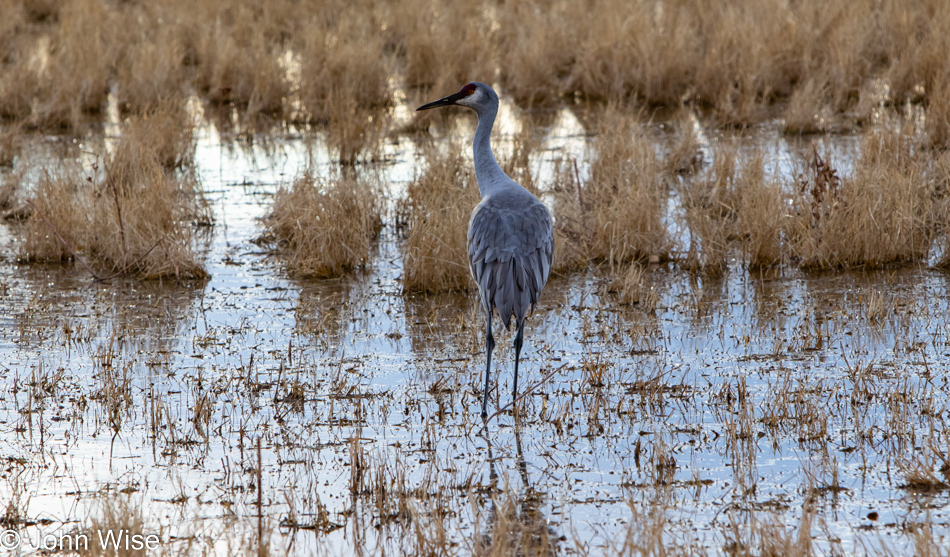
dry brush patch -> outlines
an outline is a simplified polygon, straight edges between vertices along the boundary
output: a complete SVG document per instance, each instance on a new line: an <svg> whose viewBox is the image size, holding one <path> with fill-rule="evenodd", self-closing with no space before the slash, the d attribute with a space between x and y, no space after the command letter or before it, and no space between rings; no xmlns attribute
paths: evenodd
<svg viewBox="0 0 950 557"><path fill-rule="evenodd" d="M130 118L124 133L124 141L120 141L113 156L111 167L112 174L134 173L141 160L153 157L165 168L173 168L191 166L196 145L195 131L197 123L189 111L184 100L179 97L172 98L159 98L152 104L141 107L139 114Z"/></svg>
<svg viewBox="0 0 950 557"><path fill-rule="evenodd" d="M16 124L8 126L0 127L0 167L9 167L13 166L14 160L20 150L22 139L22 125Z"/></svg>
<svg viewBox="0 0 950 557"><path fill-rule="evenodd" d="M45 59L37 74L32 106L31 123L42 128L79 128L84 120L84 115L99 113L104 107L109 90L111 75L121 47L117 37L116 14L99 0L73 0L64 3L57 17L57 26L51 31L48 49Z"/></svg>
<svg viewBox="0 0 950 557"><path fill-rule="evenodd" d="M274 202L266 223L269 232L278 240L280 253L294 276L325 278L334 277L367 264L373 242L381 228L379 199L374 187L361 179L347 178L320 179L308 172L296 179L290 188L280 188L275 195Z"/></svg>
<svg viewBox="0 0 950 557"><path fill-rule="evenodd" d="M378 30L379 22L372 17L358 17L353 9L344 11L340 19L316 18L306 25L298 48L300 60L300 78L298 94L303 113L297 117L307 121L326 124L328 131L328 142L331 148L338 152L341 162L352 163L366 150L373 152L383 138L388 111L393 101L389 80L391 69L389 59L384 54L384 39Z"/></svg>
<svg viewBox="0 0 950 557"><path fill-rule="evenodd" d="M469 217L480 198L473 167L462 155L457 145L450 145L446 153L430 144L424 147L426 167L409 186L407 198L399 205L399 218L407 227L407 238L404 257L404 288L408 291L435 292L450 290L468 290L472 285L467 254L467 232Z"/></svg>
<svg viewBox="0 0 950 557"><path fill-rule="evenodd" d="M198 252L195 224L211 222L210 213L193 172L169 170L163 166L163 154L155 142L156 129L148 117L138 117L129 122L112 155L101 166L95 164L90 175L84 176L81 170L67 166L45 171L36 186L30 201L34 211L22 230L20 259L33 262L53 262L77 259L113 274L134 275L145 279L162 277L204 278L207 274ZM182 140L175 126L168 126L179 145L189 145L190 139ZM162 116L154 115L153 120L160 120Z"/></svg>
<svg viewBox="0 0 950 557"><path fill-rule="evenodd" d="M760 270L780 263L784 259L785 244L783 235L784 221L788 212L780 180L765 174L763 154L757 151L745 159L740 170L738 209L738 230L750 270Z"/></svg>
<svg viewBox="0 0 950 557"><path fill-rule="evenodd" d="M395 0L381 10L386 32L386 50L395 52L407 87L421 90L429 97L431 92L457 90L459 85L474 80L492 83L495 73L494 59L496 52L491 46L497 33L493 24L486 16L486 7L478 2L462 3L440 0Z"/></svg>
<svg viewBox="0 0 950 557"><path fill-rule="evenodd" d="M790 216L786 233L791 254L806 268L875 267L924 260L929 253L934 232L931 222L936 192L930 157L919 147L914 136L900 130L879 129L869 131L863 139L861 151L852 176L840 178L832 162L825 161L816 149L806 171L799 177L794 196L794 210Z"/></svg>
<svg viewBox="0 0 950 557"><path fill-rule="evenodd" d="M925 127L931 146L940 149L950 149L950 70L946 70L937 76L931 82L925 116L926 120Z"/></svg>
<svg viewBox="0 0 950 557"><path fill-rule="evenodd" d="M186 47L183 34L178 26L160 25L161 16L155 14L147 23L129 30L131 37L127 46L119 57L116 75L118 101L123 111L140 112L167 99L184 96L191 72L185 67Z"/></svg>
<svg viewBox="0 0 950 557"><path fill-rule="evenodd" d="M635 119L629 110L617 105L609 105L597 118L598 135L588 180L582 184L575 164L565 162L557 174L554 205L556 245L555 268L561 271L584 266L591 262L621 263L634 259L662 259L668 256L671 244L664 217L668 192L661 181L660 165L652 143L637 127Z"/></svg>
<svg viewBox="0 0 950 557"><path fill-rule="evenodd" d="M577 12L581 5L557 3L549 7L537 2L520 2L503 11L498 31L500 80L505 84L505 92L518 104L524 106L549 106L559 103L567 90L566 83L577 54L572 47L576 42L576 30L572 23L576 21ZM491 75L483 69L481 73Z"/></svg>
<svg viewBox="0 0 950 557"><path fill-rule="evenodd" d="M35 124L48 128L77 125L83 113L97 113L113 83L124 105L134 109L194 84L209 101L288 120L303 118L326 123L335 114L341 127L354 119L354 106L361 111L390 104L393 90L403 84L414 90L447 90L472 79L499 83L518 104L551 106L561 99L632 100L675 108L688 99L709 110L721 126L746 126L773 115L787 100L786 121L790 131L829 128L845 122L870 82L884 80L892 103L918 102L941 106L940 76L947 74L950 18L941 1L753 0L725 3L598 0L589 5L557 0L495 4L491 2L453 3L442 0L390 0L383 3L324 1L319 10L287 0L265 3L165 0L147 5L87 0L24 2L5 0L0 28L0 74L4 75L0 112L19 119L32 112ZM285 60L293 58L300 69L298 80L292 79Z"/></svg>
<svg viewBox="0 0 950 557"><path fill-rule="evenodd" d="M710 276L722 276L727 268L726 258L730 240L736 237L738 213L743 194L747 186L758 177L753 173L740 170L737 150L734 145L720 143L714 157L713 164L702 173L683 181L680 193L683 210L683 222L689 233L689 245L685 261L687 268L694 272L699 271Z"/></svg>
<svg viewBox="0 0 950 557"><path fill-rule="evenodd" d="M227 26L220 17L211 24L211 30L200 30L193 47L198 66L197 85L212 102L223 104L233 103L244 108L247 115L281 115L289 88L284 71L278 62L279 50L263 34L250 17L238 19L244 26Z"/></svg>

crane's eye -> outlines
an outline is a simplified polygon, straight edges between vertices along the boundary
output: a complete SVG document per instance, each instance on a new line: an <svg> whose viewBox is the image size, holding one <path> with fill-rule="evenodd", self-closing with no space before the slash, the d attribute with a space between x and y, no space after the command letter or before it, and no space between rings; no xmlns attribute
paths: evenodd
<svg viewBox="0 0 950 557"><path fill-rule="evenodd" d="M470 83L464 86L460 92L464 96L470 96L475 92L477 88L475 84Z"/></svg>

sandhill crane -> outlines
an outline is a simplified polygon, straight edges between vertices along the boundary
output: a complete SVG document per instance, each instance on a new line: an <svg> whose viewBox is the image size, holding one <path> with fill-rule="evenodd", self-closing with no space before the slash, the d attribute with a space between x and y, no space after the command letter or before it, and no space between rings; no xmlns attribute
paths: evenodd
<svg viewBox="0 0 950 557"><path fill-rule="evenodd" d="M473 82L466 85L457 93L419 107L417 111L452 105L459 105L474 109L479 119L473 142L474 163L481 200L472 212L468 230L468 253L471 273L476 282L487 318L485 386L481 416L486 418L492 352L495 344L492 332L492 313L496 309L507 331L512 316L516 319L517 332L514 340L515 356L513 402L517 398L518 370L526 313L533 311L541 291L548 279L553 261L553 233L552 222L548 209L532 194L505 174L494 157L490 143L490 136L499 105L497 93L485 83Z"/></svg>

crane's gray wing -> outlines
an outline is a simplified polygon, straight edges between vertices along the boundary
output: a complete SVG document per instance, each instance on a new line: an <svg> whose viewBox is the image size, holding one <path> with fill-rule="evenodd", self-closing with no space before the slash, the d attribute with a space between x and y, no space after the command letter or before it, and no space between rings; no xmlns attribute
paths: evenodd
<svg viewBox="0 0 950 557"><path fill-rule="evenodd" d="M507 204L490 197L483 200L473 212L469 225L468 250L471 272L478 286L482 300L489 315L495 307L507 329L512 315L521 323L529 309L533 311L541 291L549 277L553 260L553 234L551 218L546 207L532 196L527 204L513 203Z"/></svg>

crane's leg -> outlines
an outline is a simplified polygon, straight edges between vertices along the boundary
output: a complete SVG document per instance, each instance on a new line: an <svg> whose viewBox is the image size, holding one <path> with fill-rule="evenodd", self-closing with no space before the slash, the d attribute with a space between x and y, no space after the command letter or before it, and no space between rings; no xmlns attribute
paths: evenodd
<svg viewBox="0 0 950 557"><path fill-rule="evenodd" d="M495 343L492 332L492 325L491 321L492 315L490 309L487 313L486 338L486 359L485 384L482 409L481 414L482 418L487 418L487 409L489 389L489 384L491 361L492 352L495 345Z"/></svg>
<svg viewBox="0 0 950 557"><path fill-rule="evenodd" d="M523 343L523 336L524 322L523 320L518 323L517 332L514 341L515 355L514 380L514 385L512 397L513 403L517 396L518 374L520 354Z"/></svg>

